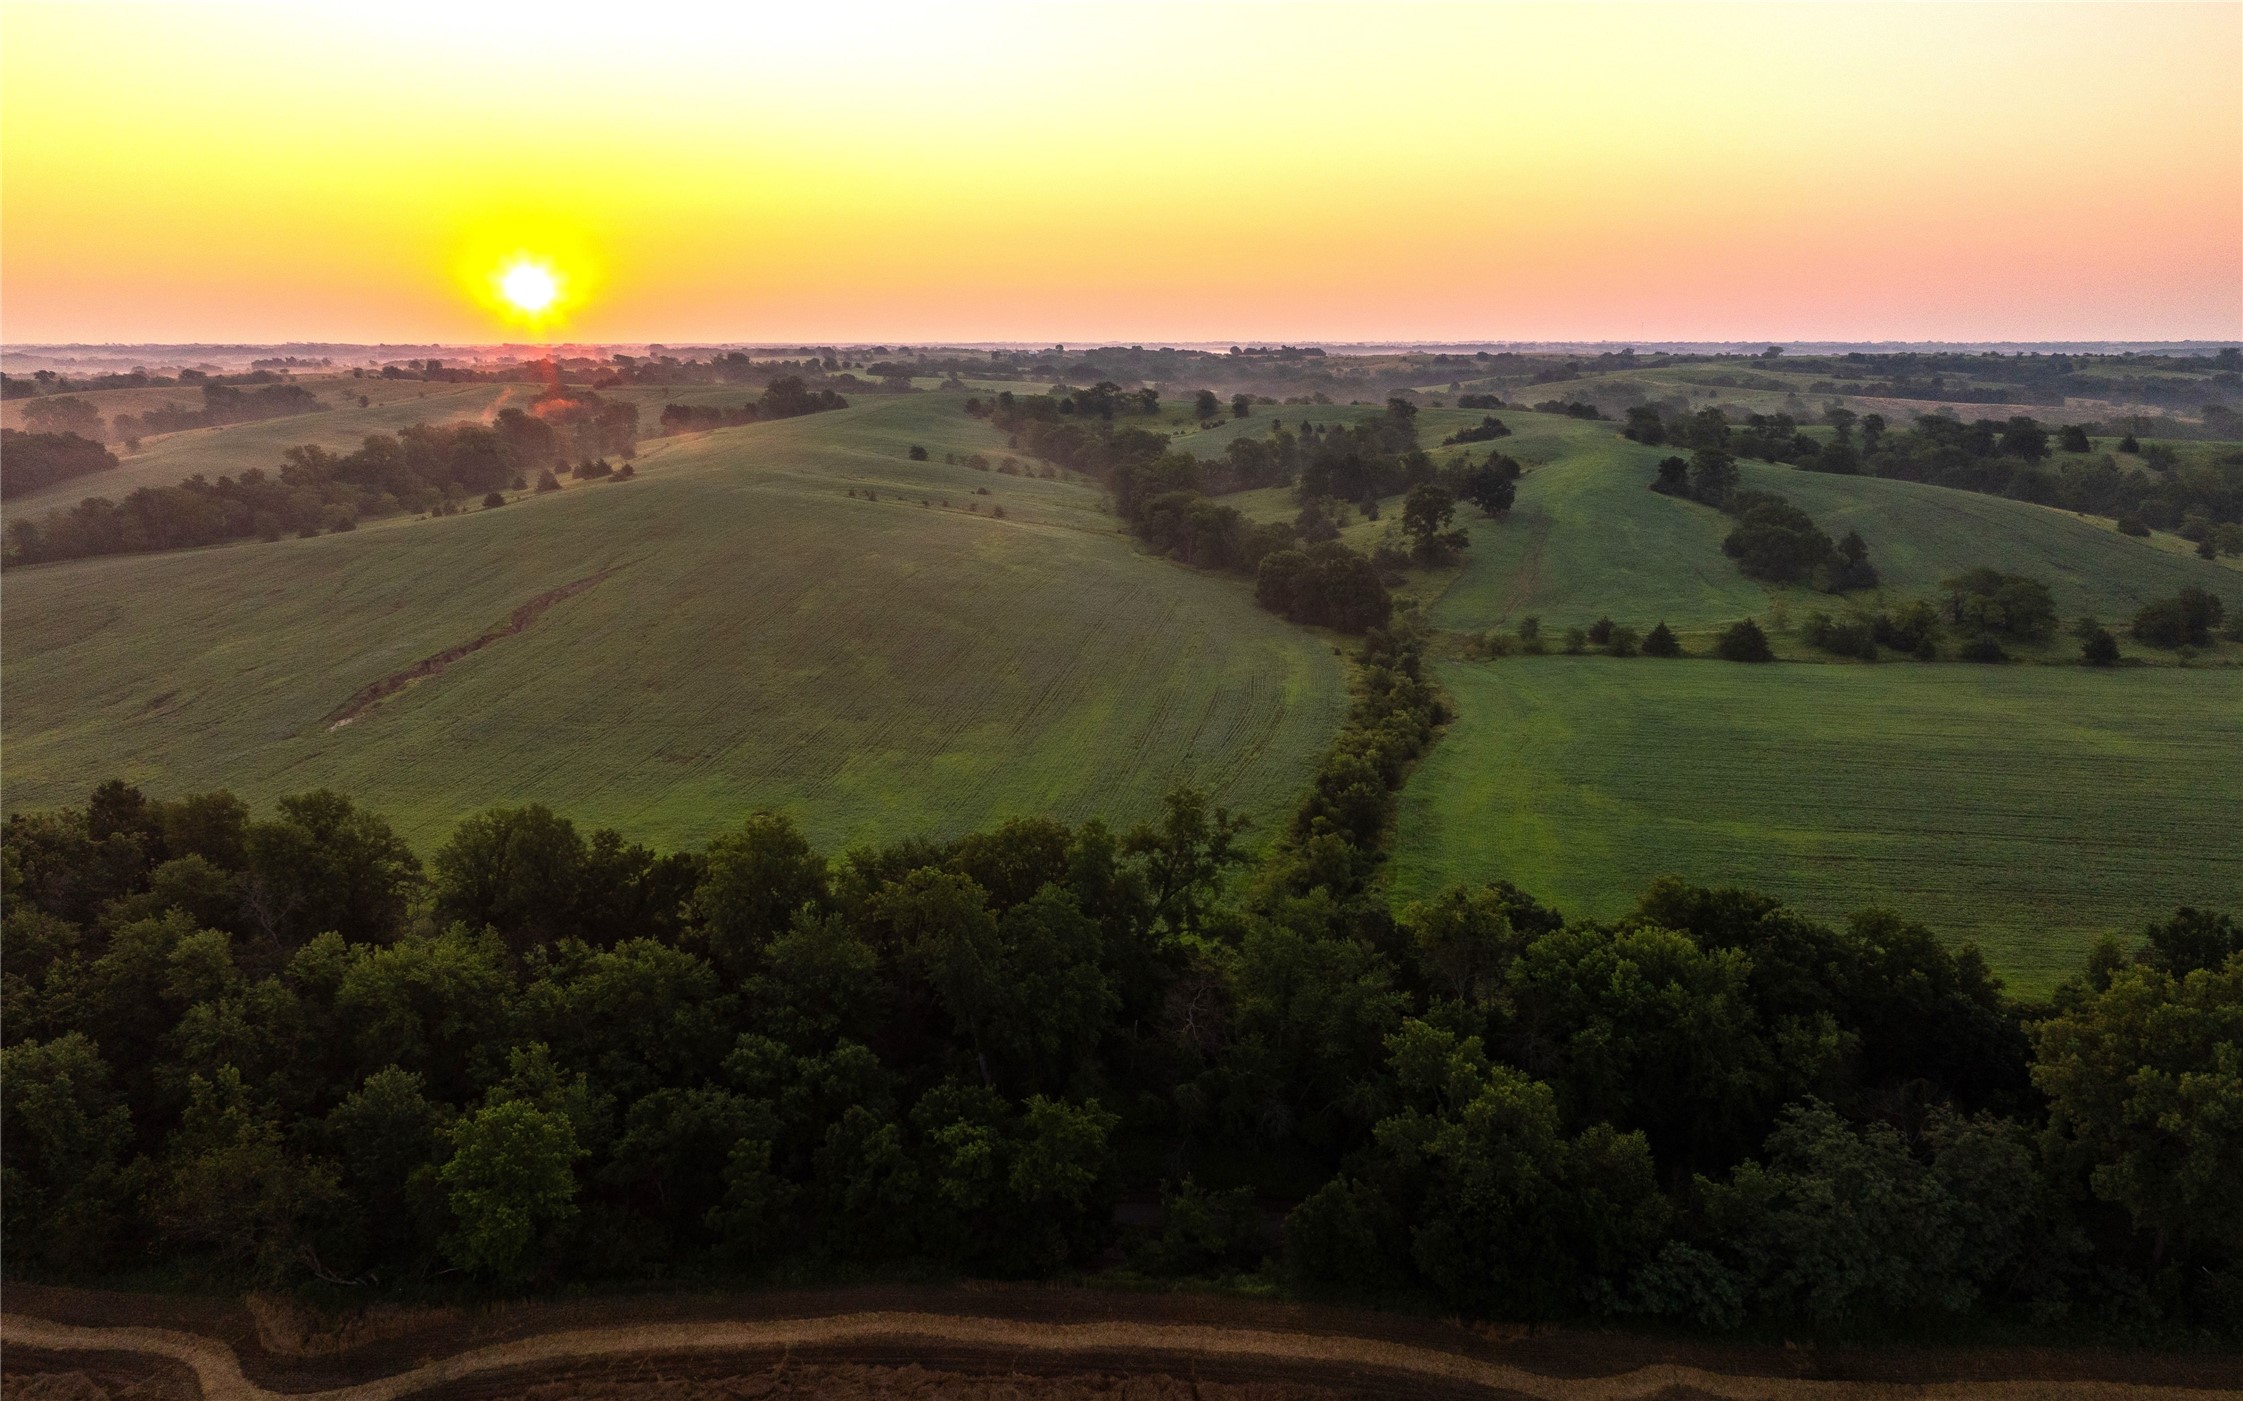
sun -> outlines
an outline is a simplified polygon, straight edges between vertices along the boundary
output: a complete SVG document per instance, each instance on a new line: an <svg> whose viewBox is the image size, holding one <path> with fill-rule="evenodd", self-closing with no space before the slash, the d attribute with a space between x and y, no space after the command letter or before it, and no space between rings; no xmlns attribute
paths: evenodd
<svg viewBox="0 0 2243 1401"><path fill-rule="evenodd" d="M560 277L549 264L523 257L505 267L498 276L498 290L509 305L529 318L536 319L554 307L561 294Z"/></svg>

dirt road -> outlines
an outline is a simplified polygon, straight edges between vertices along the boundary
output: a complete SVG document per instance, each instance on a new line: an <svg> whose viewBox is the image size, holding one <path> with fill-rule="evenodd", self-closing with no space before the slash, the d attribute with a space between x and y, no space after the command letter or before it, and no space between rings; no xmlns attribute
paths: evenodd
<svg viewBox="0 0 2243 1401"><path fill-rule="evenodd" d="M1974 1366L1947 1377L1829 1378L1656 1361L1603 1375L1566 1375L1578 1365L1529 1366L1460 1328L1446 1345L1437 1328L1418 1338L1285 1325L1281 1313L1269 1324L1179 1321L1173 1301L1148 1301L1145 1318L1005 1317L963 1299L958 1310L869 1309L780 1317L710 1317L557 1329L447 1350L462 1334L437 1328L385 1350L350 1347L298 1375L246 1376L236 1346L207 1332L146 1325L99 1326L19 1312L13 1296L0 1320L12 1396L198 1395L206 1401L381 1401L410 1397L559 1398L600 1395L688 1401L699 1397L1078 1396L1293 1401L1364 1395L1510 1396L1547 1401L1634 1401L1695 1395L1729 1401L1978 1401L2195 1401L2238 1394L2219 1358L2147 1381L2090 1375L1993 1376ZM107 1363L115 1377L122 1359L138 1359L147 1384L127 1391L103 1385L93 1365L82 1388L64 1379L77 1357ZM56 1310L84 1318L90 1305Z"/></svg>

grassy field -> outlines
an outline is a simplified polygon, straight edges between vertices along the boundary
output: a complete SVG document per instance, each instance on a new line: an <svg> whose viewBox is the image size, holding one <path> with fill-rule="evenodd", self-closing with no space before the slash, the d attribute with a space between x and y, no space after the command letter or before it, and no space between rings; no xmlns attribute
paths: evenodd
<svg viewBox="0 0 2243 1401"><path fill-rule="evenodd" d="M2074 969L2090 941L2188 902L2234 909L2243 895L2243 675L2232 671L1776 665L1557 657L1438 668L1462 715L1402 791L1394 870L1397 899L1418 898L1449 882L1507 878L1576 915L1618 916L1658 873L1762 889L1825 917L1879 904L1980 945L2014 987L2037 993Z"/></svg>
<svg viewBox="0 0 2243 1401"><path fill-rule="evenodd" d="M1481 630L1533 614L1557 626L1589 622L1602 613L1643 628L1663 618L1676 628L1699 628L1763 612L1778 597L1794 610L1837 605L1802 588L1771 590L1743 577L1719 547L1732 522L1711 509L1646 490L1664 450L1630 443L1608 425L1514 412L1504 418L1516 431L1501 448L1530 466L1507 521L1485 521L1466 511L1472 542L1460 573L1432 610L1435 625L1456 630ZM1882 591L1849 600L1867 607L1933 592L1942 580L1980 563L2042 579L2049 584L2065 619L2090 611L2112 622L2130 617L2145 602L2194 584L2243 604L2237 569L2119 535L2104 521L1990 496L1879 478L1834 476L1763 463L1741 463L1746 487L1782 492L1833 535L1859 529L1882 576ZM1460 411L1428 411L1437 424Z"/></svg>
<svg viewBox="0 0 2243 1401"><path fill-rule="evenodd" d="M1137 555L1086 487L947 466L941 459L1002 444L950 396L868 399L848 411L648 443L635 482L590 484L452 518L389 521L342 535L11 571L3 658L8 809L81 801L89 784L116 773L164 794L225 785L256 801L321 785L344 789L388 814L424 849L465 813L493 803L541 801L579 819L666 843L697 841L764 803L794 813L821 844L953 832L1025 812L1126 821L1151 813L1168 785L1189 780L1264 820L1288 808L1346 704L1340 666L1327 645L1254 608L1244 588ZM606 573L509 635L332 730L334 713L362 688L481 635L540 594Z"/></svg>
<svg viewBox="0 0 2243 1401"><path fill-rule="evenodd" d="M1487 521L1466 509L1471 540L1462 572L1432 610L1437 627L1478 630L1534 614L1553 626L1588 623L1603 613L1645 627L1662 617L1677 628L1708 625L1755 613L1767 606L1764 589L1743 577L1719 549L1729 523L1714 511L1647 490L1663 451L1627 441L1608 425L1537 414L1504 414L1515 434L1496 445L1529 467L1507 520Z"/></svg>

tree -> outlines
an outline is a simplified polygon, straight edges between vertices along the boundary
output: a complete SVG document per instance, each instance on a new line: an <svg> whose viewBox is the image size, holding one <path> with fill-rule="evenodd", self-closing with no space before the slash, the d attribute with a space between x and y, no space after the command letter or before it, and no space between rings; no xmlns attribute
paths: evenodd
<svg viewBox="0 0 2243 1401"><path fill-rule="evenodd" d="M1744 619L1724 630L1717 641L1715 651L1721 659L1740 662L1768 662L1773 660L1773 653L1765 633L1754 620Z"/></svg>
<svg viewBox="0 0 2243 1401"><path fill-rule="evenodd" d="M733 832L722 834L709 844L706 872L693 898L711 959L720 970L736 980L754 971L762 948L789 926L800 909L822 907L828 896L827 866L786 816L759 810Z"/></svg>
<svg viewBox="0 0 2243 1401"><path fill-rule="evenodd" d="M539 1108L525 1100L513 1099L490 1105L462 1119L450 1132L452 1155L439 1171L456 1228L445 1249L455 1264L510 1283L530 1276L544 1263L554 1229L577 1214L574 1162L584 1154L573 1125L564 1114Z"/></svg>
<svg viewBox="0 0 2243 1401"><path fill-rule="evenodd" d="M2184 587L2174 597L2153 602L2138 612L2131 626L2132 635L2138 640L2166 649L2207 645L2211 630L2219 625L2224 614L2223 601L2206 591L2195 587Z"/></svg>
<svg viewBox="0 0 2243 1401"><path fill-rule="evenodd" d="M94 405L70 395L35 398L23 406L22 417L25 428L37 434L68 434L98 443L103 437L102 416Z"/></svg>
<svg viewBox="0 0 2243 1401"><path fill-rule="evenodd" d="M1250 416L1253 402L1252 396L1245 393L1240 393L1233 396L1231 403L1232 414L1234 418L1242 420Z"/></svg>
<svg viewBox="0 0 2243 1401"><path fill-rule="evenodd" d="M1701 503L1718 508L1725 505L1741 479L1734 456L1720 447L1701 447L1693 455L1690 466L1690 495Z"/></svg>
<svg viewBox="0 0 2243 1401"><path fill-rule="evenodd" d="M2243 1000L2243 958L2232 955L2219 968L2198 968L2178 976L2150 964L2117 968L2102 988L2073 986L2056 1016L2040 1025L2033 1083L2049 1100L2046 1154L2092 1197L2124 1209L2136 1229L2146 1235L2153 1270L2175 1254L2185 1261L2199 1246L2231 1247L2243 1234Z"/></svg>
<svg viewBox="0 0 2243 1401"><path fill-rule="evenodd" d="M1413 542L1412 554L1420 564L1431 566L1446 563L1468 544L1469 538L1465 531L1452 529L1456 497L1445 488L1426 481L1413 487L1405 501L1402 526Z"/></svg>
<svg viewBox="0 0 2243 1401"><path fill-rule="evenodd" d="M2000 449L2005 453L2022 458L2028 462L2037 462L2049 456L2048 433L2035 420L2024 416L2014 416L2007 422L2000 436Z"/></svg>
<svg viewBox="0 0 2243 1401"><path fill-rule="evenodd" d="M1653 657L1669 658L1681 655L1682 649L1678 639L1665 622L1661 619L1644 639L1642 646L1643 654Z"/></svg>
<svg viewBox="0 0 2243 1401"><path fill-rule="evenodd" d="M1738 1295L1762 1313L1824 1326L1840 1326L1935 1311L1961 1314L2015 1273L2042 1205L2030 1144L2013 1125L1997 1120L1965 1120L1935 1110L1920 1155L1888 1124L1851 1125L1826 1105L1811 1101L1789 1107L1766 1142L1767 1161L1741 1163L1727 1182L1698 1181L1701 1215L1692 1232L1722 1261Z"/></svg>
<svg viewBox="0 0 2243 1401"><path fill-rule="evenodd" d="M925 461L929 460L928 450L922 445L914 444L908 448L907 457L913 461Z"/></svg>
<svg viewBox="0 0 2243 1401"><path fill-rule="evenodd" d="M1948 593L1949 621L1967 631L2033 640L2046 639L2054 633L2059 622L2052 593L2044 583L2030 577L2006 574L1982 565L1942 582L1941 588Z"/></svg>
<svg viewBox="0 0 2243 1401"><path fill-rule="evenodd" d="M1651 490L1667 495L1684 496L1689 495L1689 476L1690 462L1679 456L1668 456L1659 462L1655 479L1651 484Z"/></svg>
<svg viewBox="0 0 2243 1401"><path fill-rule="evenodd" d="M2082 661L2089 666L2106 667L2116 665L2121 658L2118 643L2108 629L2098 626L2082 639Z"/></svg>
<svg viewBox="0 0 2243 1401"><path fill-rule="evenodd" d="M1152 916L1168 933L1198 936L1228 870L1251 859L1239 841L1250 821L1210 802L1205 792L1180 785L1164 795L1161 824L1139 823L1122 838L1120 851L1143 862Z"/></svg>
<svg viewBox="0 0 2243 1401"><path fill-rule="evenodd" d="M334 931L350 943L386 940L397 927L407 903L422 885L422 867L410 849L378 815L357 809L347 797L322 790L280 798L278 818L250 825L245 836L247 907L254 926L274 949L285 955L319 932Z"/></svg>
<svg viewBox="0 0 2243 1401"><path fill-rule="evenodd" d="M1195 416L1203 422L1214 420L1222 414L1221 401L1213 391L1208 389L1201 389L1195 394L1194 407Z"/></svg>
<svg viewBox="0 0 2243 1401"><path fill-rule="evenodd" d="M1348 1276L1416 1274L1452 1304L1475 1311L1543 1316L1577 1306L1602 1278L1623 1274L1650 1253L1667 1217L1644 1139L1598 1123L1568 1139L1551 1087L1489 1062L1477 1037L1462 1038L1414 1020L1386 1040L1402 1107L1374 1126L1374 1146L1353 1172L1334 1179L1293 1213L1287 1223L1287 1252L1296 1273Z"/></svg>
<svg viewBox="0 0 2243 1401"><path fill-rule="evenodd" d="M133 1184L122 1163L133 1134L130 1108L112 1086L109 1068L86 1034L74 1030L50 1042L27 1041L0 1051L0 1124L8 1149L0 1167L0 1209L11 1248L54 1263L106 1258L121 1220L120 1207Z"/></svg>
<svg viewBox="0 0 2243 1401"><path fill-rule="evenodd" d="M538 803L521 809L494 808L465 818L432 860L438 918L463 921L473 928L496 928L518 953L580 931L575 909L587 848L572 824Z"/></svg>

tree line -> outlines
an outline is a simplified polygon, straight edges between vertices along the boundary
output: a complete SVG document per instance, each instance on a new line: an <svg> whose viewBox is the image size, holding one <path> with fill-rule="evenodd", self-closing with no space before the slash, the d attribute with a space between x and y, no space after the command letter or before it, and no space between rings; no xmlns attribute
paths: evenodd
<svg viewBox="0 0 2243 1401"><path fill-rule="evenodd" d="M507 408L489 424L412 425L395 434L369 434L358 449L341 455L311 444L286 449L277 474L254 468L210 482L199 474L174 487L139 487L119 501L91 496L68 508L8 521L3 559L10 566L100 555L149 552L249 539L273 540L352 529L360 519L407 513L451 514L465 501L552 482L554 471L586 476L596 456L635 457L639 409L630 402L604 400L589 390L555 389L537 398L528 409Z"/></svg>
<svg viewBox="0 0 2243 1401"><path fill-rule="evenodd" d="M1511 506L1520 466L1497 452L1478 465L1465 458L1439 468L1417 442L1414 404L1391 398L1384 414L1354 425L1301 422L1297 432L1275 419L1265 438L1235 437L1213 462L1171 449L1167 435L1111 421L1130 404L1158 403L1109 384L1095 390L1024 396L1002 391L991 401L969 398L965 409L1009 434L1012 446L1104 482L1123 523L1152 550L1185 563L1252 576L1259 605L1296 622L1356 634L1388 623L1394 606L1387 585L1401 566L1450 563L1469 538L1452 523L1457 500L1469 500L1493 517ZM1402 526L1410 547L1393 560L1364 555L1340 541L1336 515L1352 507L1375 518L1381 497L1407 491ZM1223 493L1290 484L1301 508L1294 521L1249 522L1238 509L1215 499Z"/></svg>
<svg viewBox="0 0 2243 1401"><path fill-rule="evenodd" d="M1921 415L1910 428L1897 429L1878 413L1862 414L1834 405L1823 416L1830 437L1817 439L1789 414L1753 414L1733 425L1718 407L1683 414L1661 406L1640 405L1628 410L1624 435L1647 444L1720 451L1824 472L1873 475L1968 490L2116 518L2130 534L2167 529L2220 552L2243 552L2222 529L2243 523L2243 451L2185 464L2165 443L2141 444L2131 433L2120 437L2114 452L2095 453L2095 425L2046 425L2026 416L1966 423L1948 415Z"/></svg>
<svg viewBox="0 0 2243 1401"><path fill-rule="evenodd" d="M2183 909L2128 947L2106 940L2048 1003L2010 999L1977 953L1882 911L1829 926L1754 894L1662 879L1620 920L1572 920L1509 885L1461 886L1395 912L1378 878L1394 788L1445 718L1410 626L1366 635L1358 700L1293 819L1253 858L1244 822L1186 790L1129 830L1027 818L959 838L818 853L783 816L754 813L698 850L661 853L532 806L474 814L424 864L378 816L331 792L296 794L261 816L225 792L156 799L112 781L80 808L11 817L5 830L3 1182L11 1272L81 1278L156 1264L211 1282L397 1295L909 1267L1028 1277L1080 1269L1117 1243L1142 1274L1191 1277L1255 1269L1301 1293L1409 1300L1466 1313L1859 1331L1981 1318L2169 1336L2243 1326L2243 1069L2243 933L2229 917ZM1161 1202L1157 1225L1122 1233L1113 1208L1123 1197Z"/></svg>
<svg viewBox="0 0 2243 1401"><path fill-rule="evenodd" d="M738 408L667 403L659 416L663 435L742 425L846 408L848 400L829 388L811 389L800 376L781 376L772 380L758 400L745 403Z"/></svg>

